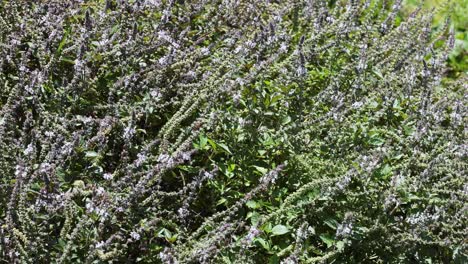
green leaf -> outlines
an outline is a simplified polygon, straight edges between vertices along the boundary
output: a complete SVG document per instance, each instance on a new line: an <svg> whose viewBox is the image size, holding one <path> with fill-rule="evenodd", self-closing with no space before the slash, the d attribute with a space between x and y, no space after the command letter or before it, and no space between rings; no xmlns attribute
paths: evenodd
<svg viewBox="0 0 468 264"><path fill-rule="evenodd" d="M219 199L216 205L218 206L219 205L223 204L227 202L227 199L223 198L222 198L220 199Z"/></svg>
<svg viewBox="0 0 468 264"><path fill-rule="evenodd" d="M379 104L379 103L375 101L371 101L368 105L367 108L371 109L375 109L378 108Z"/></svg>
<svg viewBox="0 0 468 264"><path fill-rule="evenodd" d="M112 35L117 32L120 28L120 26L121 25L117 24L111 28L110 34Z"/></svg>
<svg viewBox="0 0 468 264"><path fill-rule="evenodd" d="M251 218L250 219L252 225L257 225L260 219L260 214L257 212L249 212L247 215L246 219L247 219Z"/></svg>
<svg viewBox="0 0 468 264"><path fill-rule="evenodd" d="M83 189L85 187L85 183L81 180L77 180L73 182L73 185L74 187Z"/></svg>
<svg viewBox="0 0 468 264"><path fill-rule="evenodd" d="M265 175L268 171L269 170L263 167L253 165L253 167L263 175Z"/></svg>
<svg viewBox="0 0 468 264"><path fill-rule="evenodd" d="M94 158L98 156L99 154L97 152L93 151L88 151L87 153L86 151L85 157L92 158Z"/></svg>
<svg viewBox="0 0 468 264"><path fill-rule="evenodd" d="M67 29L62 37L61 41L60 42L56 51L57 56L59 54L60 54L64 47L67 41L68 37L70 33L70 29L68 27Z"/></svg>
<svg viewBox="0 0 468 264"><path fill-rule="evenodd" d="M393 175L393 171L392 167L388 164L385 164L378 170L376 172L377 175L375 175L384 179L387 179Z"/></svg>
<svg viewBox="0 0 468 264"><path fill-rule="evenodd" d="M414 133L415 129L413 126L408 125L404 125L403 128L404 131L406 136L410 136Z"/></svg>
<svg viewBox="0 0 468 264"><path fill-rule="evenodd" d="M328 219L324 221L325 224L335 230L337 229L338 223L335 219Z"/></svg>
<svg viewBox="0 0 468 264"><path fill-rule="evenodd" d="M285 125L291 122L291 118L290 116L286 116L282 118L281 123L283 125Z"/></svg>
<svg viewBox="0 0 468 264"><path fill-rule="evenodd" d="M271 99L271 103L272 105L276 102L283 98L283 95L280 94L276 92L270 97L272 97Z"/></svg>
<svg viewBox="0 0 468 264"><path fill-rule="evenodd" d="M165 236L166 240L170 243L173 243L177 241L178 235L176 234L174 235L167 235Z"/></svg>
<svg viewBox="0 0 468 264"><path fill-rule="evenodd" d="M269 264L278 264L280 263L280 259L279 258L276 254L272 256L269 258Z"/></svg>
<svg viewBox="0 0 468 264"><path fill-rule="evenodd" d="M253 240L257 242L262 246L262 247L268 251L270 250L270 246L268 242L263 239L263 238L258 237Z"/></svg>
<svg viewBox="0 0 468 264"><path fill-rule="evenodd" d="M331 247L335 242L334 238L331 236L327 234L322 234L321 236L320 234L320 239L328 246L326 247Z"/></svg>
<svg viewBox="0 0 468 264"><path fill-rule="evenodd" d="M384 144L385 142L385 140L377 134L371 136L368 142L369 142L369 144L376 146L380 146Z"/></svg>
<svg viewBox="0 0 468 264"><path fill-rule="evenodd" d="M289 232L289 230L286 226L282 225L276 225L271 231L273 235L281 235L285 234Z"/></svg>
<svg viewBox="0 0 468 264"><path fill-rule="evenodd" d="M226 152L232 155L232 153L229 149L228 146L222 143L218 143L219 146Z"/></svg>
<svg viewBox="0 0 468 264"><path fill-rule="evenodd" d="M71 64L75 64L75 60L72 59L67 57L61 56L61 61Z"/></svg>
<svg viewBox="0 0 468 264"><path fill-rule="evenodd" d="M212 149L216 151L216 147L217 149L216 143L212 140L208 138L209 139L207 139L209 144L211 145Z"/></svg>
<svg viewBox="0 0 468 264"><path fill-rule="evenodd" d="M260 204L252 200L251 200L247 202L246 205L248 207L254 209L260 208Z"/></svg>
<svg viewBox="0 0 468 264"><path fill-rule="evenodd" d="M392 169L391 166L390 166L387 164L385 164L381 171L381 172L383 175L387 175L392 173Z"/></svg>
<svg viewBox="0 0 468 264"><path fill-rule="evenodd" d="M380 79L382 80L384 79L382 74L379 70L375 69L371 71L373 72L372 73Z"/></svg>
<svg viewBox="0 0 468 264"><path fill-rule="evenodd" d="M204 149L208 141L207 137L204 136L200 134L199 137L199 145L200 149Z"/></svg>

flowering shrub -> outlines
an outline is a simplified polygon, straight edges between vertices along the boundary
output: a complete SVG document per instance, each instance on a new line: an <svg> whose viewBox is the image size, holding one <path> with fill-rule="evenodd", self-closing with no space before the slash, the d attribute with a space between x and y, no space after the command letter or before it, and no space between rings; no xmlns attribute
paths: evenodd
<svg viewBox="0 0 468 264"><path fill-rule="evenodd" d="M2 1L0 5L0 108L0 259L5 263L313 263L317 262L354 263L442 263L467 261L466 230L468 188L466 174L466 76L453 81L442 79L448 54L454 46L454 37L447 23L431 35L432 13L416 11L402 21L396 19L402 1L228 1L149 0L145 1L72 1Z"/></svg>

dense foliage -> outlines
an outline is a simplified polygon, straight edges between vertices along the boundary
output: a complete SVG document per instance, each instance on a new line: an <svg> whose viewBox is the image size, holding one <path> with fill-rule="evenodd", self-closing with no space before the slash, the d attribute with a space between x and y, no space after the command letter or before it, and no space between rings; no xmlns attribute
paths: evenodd
<svg viewBox="0 0 468 264"><path fill-rule="evenodd" d="M0 257L1 263L357 263L467 263L467 162L466 127L467 79L463 74L455 80L444 80L447 59L456 42L448 19L436 32L431 32L432 13L417 10L406 17L400 17L401 1L376 0L360 1L237 0L55 1L0 1Z"/></svg>
<svg viewBox="0 0 468 264"><path fill-rule="evenodd" d="M449 54L447 74L444 74L450 78L457 78L465 75L468 71L468 15L468 1L462 0L449 1L441 0L428 0L421 3L417 0L405 0L402 9L402 13L407 15L420 5L423 9L430 10L435 7L437 7L437 11L434 15L432 29L437 30L444 26L447 16L450 16L450 23L452 28L453 28L455 40L455 46Z"/></svg>

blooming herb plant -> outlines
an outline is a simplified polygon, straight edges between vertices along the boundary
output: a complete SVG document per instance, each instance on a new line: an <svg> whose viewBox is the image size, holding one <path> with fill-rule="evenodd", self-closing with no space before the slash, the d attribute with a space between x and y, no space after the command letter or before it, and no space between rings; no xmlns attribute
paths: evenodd
<svg viewBox="0 0 468 264"><path fill-rule="evenodd" d="M455 80L446 79L446 60L456 44L449 20L435 32L430 30L434 12L422 12L420 8L407 16L400 17L401 0L303 1L215 0L105 0L0 1L0 263L467 263L467 226L467 78L463 74Z"/></svg>

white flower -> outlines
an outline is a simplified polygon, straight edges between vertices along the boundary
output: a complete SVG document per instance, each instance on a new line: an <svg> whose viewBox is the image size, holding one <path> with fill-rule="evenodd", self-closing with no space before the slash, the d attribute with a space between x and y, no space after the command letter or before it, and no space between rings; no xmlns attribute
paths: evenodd
<svg viewBox="0 0 468 264"><path fill-rule="evenodd" d="M393 194L388 195L385 199L384 204L384 208L388 210L389 209L391 209L394 205L398 203L397 197Z"/></svg>
<svg viewBox="0 0 468 264"><path fill-rule="evenodd" d="M23 167L18 165L17 164L15 172L15 176L17 177L21 176L22 177L26 176L26 172L25 172Z"/></svg>
<svg viewBox="0 0 468 264"><path fill-rule="evenodd" d="M98 248L96 249L102 248L105 244L105 242L103 241L98 242L95 246L95 248Z"/></svg>
<svg viewBox="0 0 468 264"><path fill-rule="evenodd" d="M98 43L98 46L102 47L108 44L109 43L109 39L105 38L103 39L99 41L98 41L97 45Z"/></svg>
<svg viewBox="0 0 468 264"><path fill-rule="evenodd" d="M168 56L164 56L159 59L158 60L159 64L163 65L161 66L165 66L167 65L169 60Z"/></svg>
<svg viewBox="0 0 468 264"><path fill-rule="evenodd" d="M255 227L252 226L249 231L249 232L246 237L246 238L250 243L260 232L260 230L259 230Z"/></svg>
<svg viewBox="0 0 468 264"><path fill-rule="evenodd" d="M243 47L241 46L240 46L236 47L236 49L234 51L235 54L237 54L243 51Z"/></svg>
<svg viewBox="0 0 468 264"><path fill-rule="evenodd" d="M250 40L245 43L246 47L251 48L249 49L255 48L256 44L256 43Z"/></svg>
<svg viewBox="0 0 468 264"><path fill-rule="evenodd" d="M405 180L405 176L401 175L394 175L391 180L391 184L396 187L402 184Z"/></svg>
<svg viewBox="0 0 468 264"><path fill-rule="evenodd" d="M160 99L162 95L159 89L154 89L150 91L150 95L154 98L153 99L159 100Z"/></svg>
<svg viewBox="0 0 468 264"><path fill-rule="evenodd" d="M303 76L307 74L307 71L305 67L301 66L299 66L296 72L298 76Z"/></svg>
<svg viewBox="0 0 468 264"><path fill-rule="evenodd" d="M338 189L342 191L343 190L348 186L351 181L351 177L348 175L347 175L339 181L336 185Z"/></svg>
<svg viewBox="0 0 468 264"><path fill-rule="evenodd" d="M346 237L352 234L352 223L347 223L340 225L337 227L336 236L339 237Z"/></svg>
<svg viewBox="0 0 468 264"><path fill-rule="evenodd" d="M161 4L161 0L146 0L145 3L145 5L152 7L159 7Z"/></svg>
<svg viewBox="0 0 468 264"><path fill-rule="evenodd" d="M74 68L76 72L78 72L82 70L83 68L84 63L80 59L76 59L74 62Z"/></svg>
<svg viewBox="0 0 468 264"><path fill-rule="evenodd" d="M190 70L191 71L188 71L185 75L189 78L193 79L196 78L197 75L196 74L194 71Z"/></svg>
<svg viewBox="0 0 468 264"><path fill-rule="evenodd" d="M31 142L23 152L25 155L29 155L30 154L34 151L33 145Z"/></svg>
<svg viewBox="0 0 468 264"><path fill-rule="evenodd" d="M100 208L96 209L96 211L97 215L103 218L107 218L108 214L109 215L107 211L106 210L102 208Z"/></svg>
<svg viewBox="0 0 468 264"><path fill-rule="evenodd" d="M431 73L431 71L429 70L423 70L421 73L422 77L429 77Z"/></svg>
<svg viewBox="0 0 468 264"><path fill-rule="evenodd" d="M295 255L292 255L290 256L285 259L281 260L280 264L296 264L298 263L297 258Z"/></svg>
<svg viewBox="0 0 468 264"><path fill-rule="evenodd" d="M95 210L94 206L92 202L87 202L89 203L86 203L85 207L88 212L93 212Z"/></svg>
<svg viewBox="0 0 468 264"><path fill-rule="evenodd" d="M288 50L288 45L286 43L282 43L279 49L280 53L286 53Z"/></svg>
<svg viewBox="0 0 468 264"><path fill-rule="evenodd" d="M417 214L412 215L406 219L406 222L412 225L415 225L423 221L424 221L424 216L419 212L415 213Z"/></svg>
<svg viewBox="0 0 468 264"><path fill-rule="evenodd" d="M137 161L136 159L135 164L137 167L142 165L146 160L147 158L145 154L139 153L137 155Z"/></svg>
<svg viewBox="0 0 468 264"><path fill-rule="evenodd" d="M105 173L103 176L104 179L107 180L112 180L113 179L113 175L110 173Z"/></svg>
<svg viewBox="0 0 468 264"><path fill-rule="evenodd" d="M241 86L243 86L245 83L243 79L239 77L237 78L236 78L235 82L236 82Z"/></svg>
<svg viewBox="0 0 468 264"><path fill-rule="evenodd" d="M159 256L163 263L167 263L178 264L178 261L174 259L173 255L172 257L171 249L169 247L165 247L163 251L159 253Z"/></svg>
<svg viewBox="0 0 468 264"><path fill-rule="evenodd" d="M140 235L136 232L134 231L133 230L130 234L131 237L136 241L140 239Z"/></svg>
<svg viewBox="0 0 468 264"><path fill-rule="evenodd" d="M381 26L382 30L386 30L387 29L387 25L384 23L382 23Z"/></svg>
<svg viewBox="0 0 468 264"><path fill-rule="evenodd" d="M205 56L208 55L209 55L210 51L209 50L207 47L204 47L200 49L201 54Z"/></svg>
<svg viewBox="0 0 468 264"><path fill-rule="evenodd" d="M50 163L44 162L46 163L42 163L40 166L39 172L42 173L48 173L52 167Z"/></svg>
<svg viewBox="0 0 468 264"><path fill-rule="evenodd" d="M22 43L20 41L16 39L13 39L10 41L11 45L18 45Z"/></svg>
<svg viewBox="0 0 468 264"><path fill-rule="evenodd" d="M208 172L204 172L204 176L208 179L210 179L210 180L214 178L214 175L212 173Z"/></svg>
<svg viewBox="0 0 468 264"><path fill-rule="evenodd" d="M158 34L158 39L167 40L169 37L165 31L159 31Z"/></svg>
<svg viewBox="0 0 468 264"><path fill-rule="evenodd" d="M237 105L239 102L241 98L241 97L240 93L235 93L233 96L233 102Z"/></svg>
<svg viewBox="0 0 468 264"><path fill-rule="evenodd" d="M355 110L356 109L360 108L363 104L362 102L358 101L354 103L353 102L352 106Z"/></svg>
<svg viewBox="0 0 468 264"><path fill-rule="evenodd" d="M174 165L174 161L172 157L167 154L160 154L160 155L157 160L159 163L163 164L168 167L172 167Z"/></svg>
<svg viewBox="0 0 468 264"><path fill-rule="evenodd" d="M126 127L124 130L124 134L123 137L127 139L130 139L134 134L136 132L134 128L129 126L130 127Z"/></svg>
<svg viewBox="0 0 468 264"><path fill-rule="evenodd" d="M362 71L366 69L367 67L367 65L364 59L361 59L358 64L356 68L358 71Z"/></svg>
<svg viewBox="0 0 468 264"><path fill-rule="evenodd" d="M182 159L186 161L189 161L191 158L190 154L187 152L183 152L182 155Z"/></svg>
<svg viewBox="0 0 468 264"><path fill-rule="evenodd" d="M96 191L97 195L101 195L105 193L105 189L102 187L98 187Z"/></svg>
<svg viewBox="0 0 468 264"><path fill-rule="evenodd" d="M187 217L189 215L189 211L184 207L180 207L182 208L179 208L177 212L178 212L179 217L183 219Z"/></svg>
<svg viewBox="0 0 468 264"><path fill-rule="evenodd" d="M243 127L246 125L246 120L244 118L240 117L239 120L239 124L242 128Z"/></svg>

